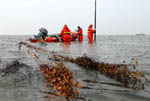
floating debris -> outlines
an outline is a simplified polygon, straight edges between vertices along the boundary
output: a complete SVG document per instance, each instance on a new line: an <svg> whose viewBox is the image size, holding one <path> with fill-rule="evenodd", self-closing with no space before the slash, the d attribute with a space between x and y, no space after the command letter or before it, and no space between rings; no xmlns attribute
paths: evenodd
<svg viewBox="0 0 150 101"><path fill-rule="evenodd" d="M57 96L65 96L67 98L73 98L78 96L78 88L80 88L82 84L76 81L75 80L73 76L73 74L68 68L63 65L63 63L60 63L55 65L49 64L45 64L41 62L38 56L31 51L31 49L40 50L44 51L43 50L34 46L32 46L26 43L21 42L20 44L19 42L19 47L21 50L21 46L26 46L27 48L28 53L31 55L40 66L40 69L43 75L45 85L47 86L45 87L49 87L51 88L56 92L52 93L47 93L50 94Z"/></svg>

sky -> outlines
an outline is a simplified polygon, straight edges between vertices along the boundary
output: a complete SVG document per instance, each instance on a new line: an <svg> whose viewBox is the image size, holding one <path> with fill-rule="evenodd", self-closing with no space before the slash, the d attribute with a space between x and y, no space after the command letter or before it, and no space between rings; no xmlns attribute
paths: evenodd
<svg viewBox="0 0 150 101"><path fill-rule="evenodd" d="M77 27L77 26L81 26L83 29L83 34L87 35L87 29L89 25L90 24L94 24L94 1L96 0L0 0L0 35L34 35L38 33L38 31L41 27L45 27L48 31L49 33L47 34L53 34L60 33L61 29L63 28L64 24L67 24L71 31L74 32ZM97 35L134 35L141 32L150 35L150 0L97 0L97 24L96 29Z"/></svg>

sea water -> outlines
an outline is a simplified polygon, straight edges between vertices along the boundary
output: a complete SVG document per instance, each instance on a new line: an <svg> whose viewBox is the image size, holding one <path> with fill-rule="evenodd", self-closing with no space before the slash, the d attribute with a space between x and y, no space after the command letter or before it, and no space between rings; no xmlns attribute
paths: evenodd
<svg viewBox="0 0 150 101"><path fill-rule="evenodd" d="M107 36L101 35L97 36L97 40L91 44L92 43L88 43L87 37L85 35L83 42L76 41L69 43L30 43L28 40L30 36L19 36L15 35L13 36L9 36L3 35L5 36L0 36L0 69L4 69L11 65L15 60L18 64L18 69L12 73L13 72L4 73L0 70L0 101L57 101L61 100L63 101L67 100L63 97L57 97L49 99L42 97L45 95L40 91L50 91L51 89L45 87L43 80L42 75L39 69L39 66L34 60L27 52L25 48L21 50L18 49L18 43L21 41L26 42L33 45L47 50L56 52L58 54L65 56L73 57L74 58L79 57L85 54L89 57L98 62L101 62L113 64L120 64L124 63L129 64L136 64L136 61L138 61L137 69L143 73L148 80L146 84L144 90L134 90L134 89L117 86L120 83L114 80L104 76L98 72L94 71L88 71L75 64L69 63L63 63L75 74L74 76L76 80L82 83L84 87L90 87L88 88L79 88L79 96L83 99L71 99L69 100L80 101L150 101L150 36L148 35L139 36L133 35L127 36L129 35L110 35L112 36L106 35ZM51 53L46 53L37 53L43 63L49 63L47 57ZM94 81L92 82L84 82L87 80Z"/></svg>

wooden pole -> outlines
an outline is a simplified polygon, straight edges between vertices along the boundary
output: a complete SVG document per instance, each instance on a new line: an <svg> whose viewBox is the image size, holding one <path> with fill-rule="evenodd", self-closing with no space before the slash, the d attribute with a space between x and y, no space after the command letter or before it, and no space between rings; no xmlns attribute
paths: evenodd
<svg viewBox="0 0 150 101"><path fill-rule="evenodd" d="M95 1L95 12L94 23L94 27L96 31L96 8L97 4L96 6L96 0ZM96 41L96 33L95 31L94 41Z"/></svg>

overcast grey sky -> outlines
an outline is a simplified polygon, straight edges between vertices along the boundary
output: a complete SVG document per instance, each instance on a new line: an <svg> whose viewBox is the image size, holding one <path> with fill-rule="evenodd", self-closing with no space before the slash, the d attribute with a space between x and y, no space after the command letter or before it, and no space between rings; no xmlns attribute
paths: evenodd
<svg viewBox="0 0 150 101"><path fill-rule="evenodd" d="M87 28L90 24L94 24L94 0L0 0L0 35L32 35L37 33L40 27L44 27L48 29L49 33L50 34L59 33L61 30L64 24L67 24L71 31L75 31L76 27L79 25L83 28L83 32L86 36L87 32ZM97 34L100 35L134 35L141 32L145 33L150 35L150 0L97 0Z"/></svg>

